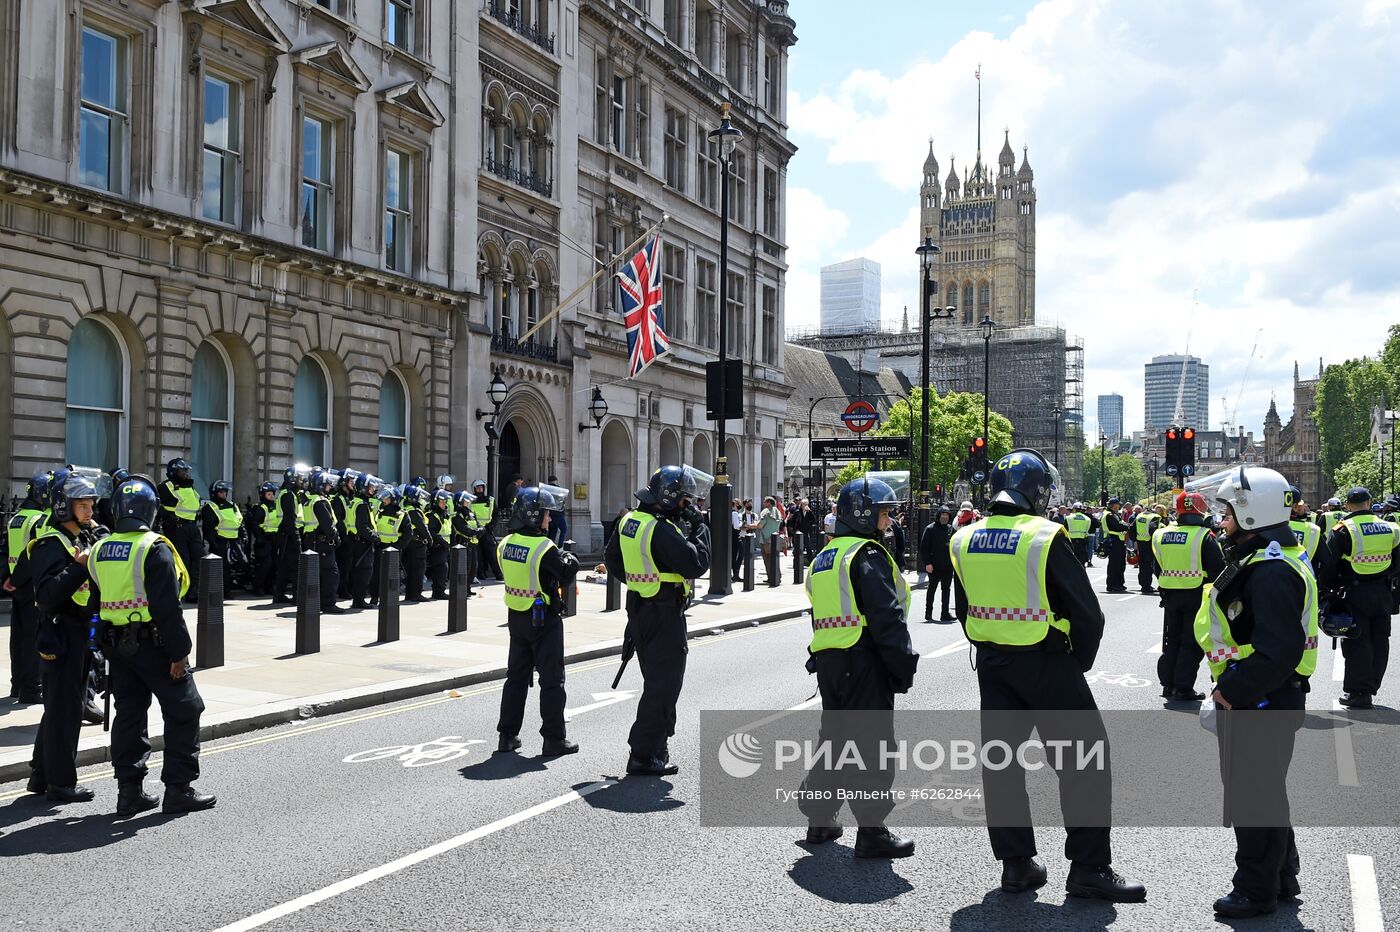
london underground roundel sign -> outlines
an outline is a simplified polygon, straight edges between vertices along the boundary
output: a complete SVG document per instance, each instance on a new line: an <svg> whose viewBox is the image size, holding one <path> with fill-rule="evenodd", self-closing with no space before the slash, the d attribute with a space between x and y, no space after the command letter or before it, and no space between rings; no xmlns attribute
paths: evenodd
<svg viewBox="0 0 1400 932"><path fill-rule="evenodd" d="M868 430L878 422L878 416L873 405L863 400L859 400L851 403L840 417L849 429L856 433L862 433Z"/></svg>

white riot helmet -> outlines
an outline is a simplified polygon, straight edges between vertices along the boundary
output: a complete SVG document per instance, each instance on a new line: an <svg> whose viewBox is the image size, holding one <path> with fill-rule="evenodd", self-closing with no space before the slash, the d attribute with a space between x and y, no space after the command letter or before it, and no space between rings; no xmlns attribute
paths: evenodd
<svg viewBox="0 0 1400 932"><path fill-rule="evenodd" d="M1233 510L1236 521L1242 531L1254 532L1287 523L1291 518L1292 495L1288 481L1276 470L1255 466L1242 466L1231 473L1214 494L1215 502L1222 507L1228 505Z"/></svg>

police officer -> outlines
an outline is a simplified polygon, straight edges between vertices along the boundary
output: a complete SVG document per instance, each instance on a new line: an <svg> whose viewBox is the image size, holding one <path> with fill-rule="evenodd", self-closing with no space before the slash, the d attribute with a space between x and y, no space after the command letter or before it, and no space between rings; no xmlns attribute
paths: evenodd
<svg viewBox="0 0 1400 932"><path fill-rule="evenodd" d="M1304 549L1315 567L1319 565L1318 553L1322 539L1322 529L1311 519L1306 502L1300 489L1296 486L1290 486L1290 492L1293 497L1293 504L1290 515L1289 526L1294 533L1298 545Z"/></svg>
<svg viewBox="0 0 1400 932"><path fill-rule="evenodd" d="M509 645L507 673L501 701L498 751L511 752L521 748L519 735L532 676L538 671L544 757L577 753L578 745L566 737L563 611L566 588L572 586L580 565L574 554L559 550L549 536L550 512L561 505L550 491L532 487L521 489L515 498L509 526L512 532L500 542L498 558L504 577L503 598L508 611Z"/></svg>
<svg viewBox="0 0 1400 932"><path fill-rule="evenodd" d="M952 511L948 505L941 505L938 510L934 521L927 526L922 533L919 546L920 554L919 560L927 576L925 622L932 622L935 591L941 589L941 611L939 621L950 622L955 620L949 609L949 603L953 574L949 547L953 530L951 525Z"/></svg>
<svg viewBox="0 0 1400 932"><path fill-rule="evenodd" d="M251 532L254 568L253 587L254 593L260 596L273 595L279 565L281 512L277 506L276 499L278 487L274 482L265 482L259 488L259 500L254 506L250 516L252 520Z"/></svg>
<svg viewBox="0 0 1400 932"><path fill-rule="evenodd" d="M166 538L151 531L159 505L153 481L136 474L114 491L115 533L101 542L89 560L89 571L101 594L101 618L105 624L104 651L111 664L111 686L115 708L111 742L111 756L118 785L117 813L126 817L154 807L158 800L143 789L150 747L146 721L153 696L159 704L164 721L163 782L166 786L161 810L168 814L198 811L214 806L217 797L197 791L192 784L199 778L199 719L205 707L188 667L191 640L179 603L191 581L178 553Z"/></svg>
<svg viewBox="0 0 1400 932"><path fill-rule="evenodd" d="M1287 813L1287 776L1296 730L1302 723L1309 677L1317 667L1318 593L1314 574L1288 523L1292 496L1286 479L1275 471L1260 467L1240 467L1221 484L1215 496L1229 564L1216 581L1196 617L1195 633L1216 684L1212 698L1218 710L1216 731L1225 779L1226 818L1234 825L1237 846L1232 891L1214 903L1215 912L1225 918L1243 918L1274 912L1279 899L1291 901L1299 894L1299 859L1291 826L1261 827L1260 813ZM1288 713L1288 718L1253 716L1256 708Z"/></svg>
<svg viewBox="0 0 1400 932"><path fill-rule="evenodd" d="M35 604L33 577L27 564L26 552L29 544L47 522L52 474L46 470L35 474L28 484L24 500L7 525L7 559L3 589L11 595L12 603L9 646L11 670L10 696L25 704L42 703L41 666L35 646L39 627L39 619Z"/></svg>
<svg viewBox="0 0 1400 932"><path fill-rule="evenodd" d="M1400 530L1371 513L1371 494L1363 487L1354 487L1347 494L1348 515L1333 526L1323 553L1320 581L1326 589L1344 591L1346 604L1353 619L1352 636L1342 639L1342 650L1345 663L1341 705L1354 709L1372 709L1372 697L1378 692L1388 664L1392 601L1391 580L1400 565Z"/></svg>
<svg viewBox="0 0 1400 932"><path fill-rule="evenodd" d="M821 740L845 748L848 736L865 760L878 760L881 743L892 744L894 696L911 688L918 661L905 624L911 596L895 557L882 543L897 497L887 482L862 476L844 485L837 499L836 535L813 560L805 585L812 608L813 633L807 669L816 674L823 707ZM856 797L849 805L859 826L854 852L857 858L901 858L914 854L914 841L894 835L884 824L895 803L887 794L894 774L883 770L860 776L860 785L845 788L875 791L872 799ZM823 791L799 804L809 823L805 843L822 844L843 834L836 820L840 807L838 775L818 766L809 775L806 788ZM888 714L853 717L842 713L852 711Z"/></svg>
<svg viewBox="0 0 1400 932"><path fill-rule="evenodd" d="M378 495L382 484L379 477L362 473L355 481L355 497L351 499L347 507L347 529L352 548L351 583L352 608L359 610L370 608L379 599L374 584L377 564L376 553L377 534L375 524Z"/></svg>
<svg viewBox="0 0 1400 932"><path fill-rule="evenodd" d="M404 487L402 494L402 505L404 516L404 534L399 545L404 554L402 566L405 590L404 601L414 603L423 601L423 589L427 560L428 548L432 541L426 521L425 508L427 493L425 487L415 484L409 484Z"/></svg>
<svg viewBox="0 0 1400 932"><path fill-rule="evenodd" d="M1199 493L1182 491L1175 499L1178 524L1160 526L1150 539L1163 609L1162 653L1157 662L1157 670L1164 700L1201 701L1206 697L1195 690L1195 680L1203 654L1196 642L1194 627L1206 584L1214 581L1226 564L1216 536L1204 524L1208 508L1204 496Z"/></svg>
<svg viewBox="0 0 1400 932"><path fill-rule="evenodd" d="M476 575L476 563L480 529L477 524L475 515L470 508L474 497L470 492L462 491L454 494L454 512L452 518L452 545L460 545L465 547L467 593L468 598L475 595L472 588Z"/></svg>
<svg viewBox="0 0 1400 932"><path fill-rule="evenodd" d="M379 552L391 547L402 550L405 537L411 533L406 514L408 507L403 500L402 490L389 483L381 488L378 498L379 508L375 518L375 534ZM397 594L398 580L392 579L387 581L393 591L381 593L387 599L392 594ZM380 574L376 568L376 581ZM376 594L375 601L380 597Z"/></svg>
<svg viewBox="0 0 1400 932"><path fill-rule="evenodd" d="M339 544L336 551L336 562L338 570L338 599L349 599L353 598L352 585L354 551L353 536L351 528L351 504L356 501L354 489L359 477L364 474L346 467L338 473L340 477L331 500L331 507L335 518Z"/></svg>
<svg viewBox="0 0 1400 932"><path fill-rule="evenodd" d="M438 491L446 491L448 494L448 512L449 516L455 513L455 477L450 474L441 474L436 477L433 493L434 497Z"/></svg>
<svg viewBox="0 0 1400 932"><path fill-rule="evenodd" d="M495 507L495 498L487 494L487 486L485 480L479 479L474 481L472 488L474 499L470 507L479 529L478 538L477 583L487 578L501 579L501 572L497 561L496 542L491 528Z"/></svg>
<svg viewBox="0 0 1400 932"><path fill-rule="evenodd" d="M94 791L77 785L76 754L87 695L88 670L93 656L89 649L92 594L87 569L89 549L98 539L92 518L97 499L109 491L110 478L93 469L64 469L56 471L51 487L51 516L27 548L40 622L36 648L42 661L44 711L35 739L28 788L31 793L46 792L48 800L67 803L92 801Z"/></svg>
<svg viewBox="0 0 1400 932"><path fill-rule="evenodd" d="M112 512L110 494L109 496L98 499L95 517L96 523L109 530L116 524ZM114 467L110 472L110 479L113 486L129 477L130 471L123 467Z"/></svg>
<svg viewBox="0 0 1400 932"><path fill-rule="evenodd" d="M1138 558L1138 578L1141 594L1156 594L1152 583L1155 567L1152 546L1153 535L1159 527L1165 524L1166 508L1156 504L1152 510L1145 508L1137 514L1131 526L1131 535L1136 544L1136 550Z"/></svg>
<svg viewBox="0 0 1400 932"><path fill-rule="evenodd" d="M1093 725L1082 728L1022 714L1030 710L1098 711L1084 674L1094 664L1105 622L1084 568L1074 554L1064 529L1040 516L1057 493L1058 472L1037 450L1017 449L998 460L990 476L991 515L957 532L952 545L958 614L968 640L976 646L976 668L982 711L999 713L983 720L983 739L998 738L1019 749L1036 726L1042 740L1107 741L1100 718L1092 716ZM992 852L1003 864L1001 888L1009 893L1036 889L1047 881L1047 871L1038 859L1023 770L1018 762L1000 771L986 770L983 776ZM1070 896L1102 898L1117 902L1142 902L1147 897L1143 886L1116 873L1111 866L1110 828L1105 825L1067 827L1066 854L1072 862L1065 886ZM1060 771L1061 797L1105 801L1111 798L1111 776L1106 770Z"/></svg>
<svg viewBox="0 0 1400 932"><path fill-rule="evenodd" d="M162 532L176 547L191 576L191 589L185 600L191 603L197 602L199 562L207 552L204 538L197 522L202 502L193 486L192 467L185 459L177 458L169 461L166 466L167 480L159 486Z"/></svg>
<svg viewBox="0 0 1400 932"><path fill-rule="evenodd" d="M1084 502L1075 502L1071 513L1066 516L1065 524L1072 549L1086 568L1092 567L1092 536L1093 520L1085 511Z"/></svg>
<svg viewBox="0 0 1400 932"><path fill-rule="evenodd" d="M210 551L226 562L229 558L229 548L238 543L244 523L243 512L231 501L232 485L224 480L217 480L209 486L210 499L202 505L200 515L204 540L208 541Z"/></svg>
<svg viewBox="0 0 1400 932"><path fill-rule="evenodd" d="M1327 502L1324 510L1318 513L1316 520L1325 537L1336 524L1347 516L1347 511L1343 509L1340 498L1332 497Z"/></svg>
<svg viewBox="0 0 1400 932"><path fill-rule="evenodd" d="M340 541L337 523L330 499L339 483L340 476L333 469L313 470L307 497L309 509L303 509L307 519L303 534L310 548L316 551L319 556L320 611L324 614L341 614L345 611L336 604L339 587L339 570L336 556Z"/></svg>
<svg viewBox="0 0 1400 932"><path fill-rule="evenodd" d="M301 534L305 521L301 504L301 491L310 479L310 470L304 464L296 464L285 468L282 484L276 495L276 507L281 517L277 525L279 535L277 572L274 583L273 604L289 603L294 601L288 590L295 585L302 543Z"/></svg>
<svg viewBox="0 0 1400 932"><path fill-rule="evenodd" d="M1106 577L1106 591L1110 593L1122 593L1128 591L1125 584L1126 548L1125 542L1128 526L1120 518L1121 503L1117 497L1108 499L1107 507L1102 511L1100 518L1100 533L1107 552L1108 565Z"/></svg>
<svg viewBox="0 0 1400 932"><path fill-rule="evenodd" d="M665 466L653 472L646 487L634 493L640 505L620 518L605 551L605 568L626 584L627 625L623 639L634 647L645 683L629 738L628 774L662 776L676 773L679 768L669 759L668 738L674 734L677 702L683 683L688 648L685 612L694 580L710 569L710 533L693 506L693 499L709 490L699 486L698 473L689 467Z"/></svg>
<svg viewBox="0 0 1400 932"><path fill-rule="evenodd" d="M451 492L440 487L432 495L430 508L427 515L427 528L431 541L429 545L427 560L427 574L432 587L432 600L444 600L448 598L449 553L453 535L451 508Z"/></svg>

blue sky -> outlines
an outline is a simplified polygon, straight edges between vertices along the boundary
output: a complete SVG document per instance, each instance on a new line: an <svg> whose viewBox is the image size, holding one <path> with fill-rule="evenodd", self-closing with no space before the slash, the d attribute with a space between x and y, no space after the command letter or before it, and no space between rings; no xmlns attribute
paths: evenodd
<svg viewBox="0 0 1400 932"><path fill-rule="evenodd" d="M982 66L984 159L995 160L1005 126L1018 156L1027 144L1038 188L1037 318L1084 337L1087 362L1085 412L1091 430L1097 393L1124 394L1127 427L1142 426L1142 364L1154 354L1189 350L1211 364L1211 428L1239 401L1234 420L1258 432L1273 393L1288 420L1294 359L1310 374L1321 355L1331 362L1373 350L1400 315L1400 90L1393 61L1400 42L1400 0L1211 0L1169 5L1127 0L1042 0L1036 3L883 0L861 6L834 0L793 0L800 44L793 49L789 80L789 133L801 150L788 171L788 327L816 326L819 266L862 254L882 263L883 316L895 322L915 291L918 183L930 135L944 176L952 153L960 169L976 155L976 66Z"/></svg>

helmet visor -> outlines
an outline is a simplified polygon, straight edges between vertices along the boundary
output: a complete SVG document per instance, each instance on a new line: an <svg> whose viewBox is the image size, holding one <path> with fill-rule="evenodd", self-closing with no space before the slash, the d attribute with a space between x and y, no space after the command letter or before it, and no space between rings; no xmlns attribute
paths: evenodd
<svg viewBox="0 0 1400 932"><path fill-rule="evenodd" d="M1051 482L1047 498L1047 508L1058 508L1063 502L1063 488L1059 471L1055 465L1046 460L1047 471Z"/></svg>
<svg viewBox="0 0 1400 932"><path fill-rule="evenodd" d="M539 487L541 505L548 510L562 510L569 494L568 490L558 486L542 483Z"/></svg>
<svg viewBox="0 0 1400 932"><path fill-rule="evenodd" d="M888 485L893 493L896 500L903 500L907 498L911 487L909 470L903 471L871 471L866 473L866 479L882 481Z"/></svg>
<svg viewBox="0 0 1400 932"><path fill-rule="evenodd" d="M686 465L682 467L686 475L686 493L700 499L706 497L714 484L714 476L690 465Z"/></svg>
<svg viewBox="0 0 1400 932"><path fill-rule="evenodd" d="M63 494L68 500L87 498L110 498L113 488L111 476L98 468L90 467L73 467L64 485Z"/></svg>

